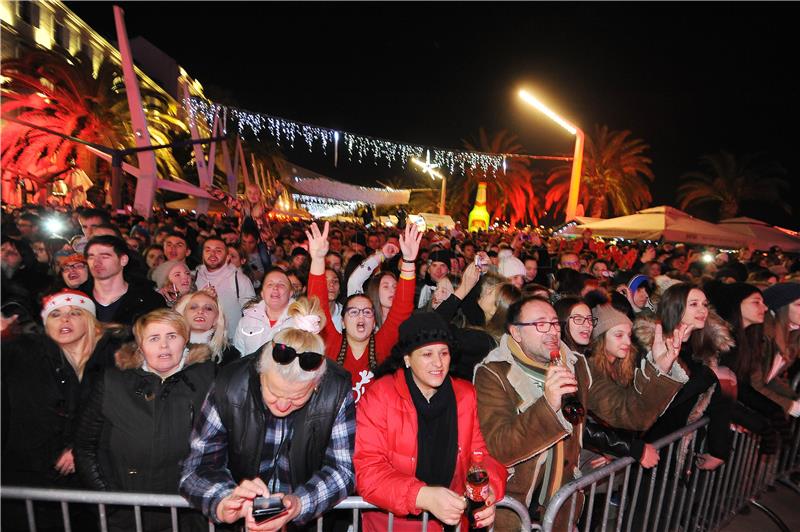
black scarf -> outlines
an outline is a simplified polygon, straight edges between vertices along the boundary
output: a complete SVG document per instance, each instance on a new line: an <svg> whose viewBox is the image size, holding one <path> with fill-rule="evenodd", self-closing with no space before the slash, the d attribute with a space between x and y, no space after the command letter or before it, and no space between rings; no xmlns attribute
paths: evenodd
<svg viewBox="0 0 800 532"><path fill-rule="evenodd" d="M415 477L431 486L450 487L455 469L458 443L457 407L455 397L450 377L446 378L438 390L428 402L415 383L410 368L405 368L404 375L417 413L418 425L418 459Z"/></svg>

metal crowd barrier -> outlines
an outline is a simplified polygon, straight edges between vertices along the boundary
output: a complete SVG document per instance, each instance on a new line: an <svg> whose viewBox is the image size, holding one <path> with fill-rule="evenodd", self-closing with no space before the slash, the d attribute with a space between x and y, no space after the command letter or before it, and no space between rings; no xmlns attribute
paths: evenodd
<svg viewBox="0 0 800 532"><path fill-rule="evenodd" d="M707 425L709 419L703 418L655 442L653 446L661 452L659 463L651 469L644 469L631 457L620 458L565 485L549 500L540 528L545 532L553 532L556 516L563 510L569 512L569 523L576 523L584 532L613 530L617 532L648 531L712 532L723 528L748 504L764 512L782 531L789 532L788 528L776 514L757 500L764 491L779 482L800 493L800 486L791 478L800 472L800 419L793 419L789 444L782 443L777 454L765 456L759 454L760 437L737 427L734 431L731 453L725 463L712 472L698 469L694 457L703 452L705 440L697 444L698 430ZM796 391L800 385L800 374L791 383ZM578 502L584 498L583 511L578 515Z"/></svg>
<svg viewBox="0 0 800 532"><path fill-rule="evenodd" d="M171 513L172 532L179 532L178 519L178 509L189 508L188 502L179 495L172 495L120 492L105 492L85 490L66 490L9 486L0 486L0 497L25 501L29 532L37 531L34 501L60 503L61 508L63 528L65 532L72 532L69 503L97 505L100 532L108 532L107 506L118 506L133 507L136 526L136 532L142 532L142 508L169 508ZM359 532L359 513L364 510L376 509L375 505L365 502L361 497L351 496L336 505L334 510L352 510L352 531ZM496 503L496 506L512 510L519 516L526 530L530 529L531 524L526 507L514 499L506 497ZM429 516L428 512L423 512L420 530L427 531ZM322 532L325 515L316 519L317 532ZM392 532L394 527L394 514L389 514L388 531ZM213 523L209 521L209 531L213 532L215 528Z"/></svg>

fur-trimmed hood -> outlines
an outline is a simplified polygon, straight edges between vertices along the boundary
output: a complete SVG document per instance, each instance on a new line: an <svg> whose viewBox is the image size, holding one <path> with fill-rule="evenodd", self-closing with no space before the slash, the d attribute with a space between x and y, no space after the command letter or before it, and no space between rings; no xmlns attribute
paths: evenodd
<svg viewBox="0 0 800 532"><path fill-rule="evenodd" d="M707 342L703 353L695 353L694 358L704 360L728 351L735 346L735 342L732 336L729 324L713 311L709 311L705 328L709 342ZM650 350L652 346L655 332L655 318L651 316L640 316L634 321L633 332L635 338L644 349Z"/></svg>
<svg viewBox="0 0 800 532"><path fill-rule="evenodd" d="M121 370L138 369L142 367L144 362L144 357L136 344L132 342L124 345L116 352L114 357L116 366ZM190 344L189 351L184 366L186 368L192 365L201 363L211 359L211 351L207 345L203 344Z"/></svg>

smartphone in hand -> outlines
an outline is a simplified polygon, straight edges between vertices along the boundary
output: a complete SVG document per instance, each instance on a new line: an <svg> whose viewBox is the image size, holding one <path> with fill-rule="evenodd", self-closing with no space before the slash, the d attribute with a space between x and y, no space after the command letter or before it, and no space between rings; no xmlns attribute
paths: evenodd
<svg viewBox="0 0 800 532"><path fill-rule="evenodd" d="M288 511L283 504L282 496L272 496L268 497L256 497L253 501L252 517L257 523L262 523L286 515Z"/></svg>

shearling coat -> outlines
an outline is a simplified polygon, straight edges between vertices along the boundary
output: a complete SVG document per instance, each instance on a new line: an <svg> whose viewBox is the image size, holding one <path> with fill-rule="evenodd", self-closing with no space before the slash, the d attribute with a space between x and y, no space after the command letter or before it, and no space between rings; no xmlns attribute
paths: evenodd
<svg viewBox="0 0 800 532"><path fill-rule="evenodd" d="M509 471L506 493L537 512L542 510L550 496L561 486L574 478L579 466L582 425L573 427L560 412L555 412L544 397L542 383L546 366L524 367L516 359L522 348L507 334L501 338L499 347L494 350L476 367L474 381L477 393L479 423L490 453L500 461ZM578 380L578 398L585 406L592 381L590 372L584 356L570 352L563 343L560 351ZM520 520L510 511L497 508L495 529L499 532L520 530ZM569 507L556 519L556 530L567 530ZM533 378L531 370L541 373L542 379ZM577 506L576 515L580 515L582 503Z"/></svg>

